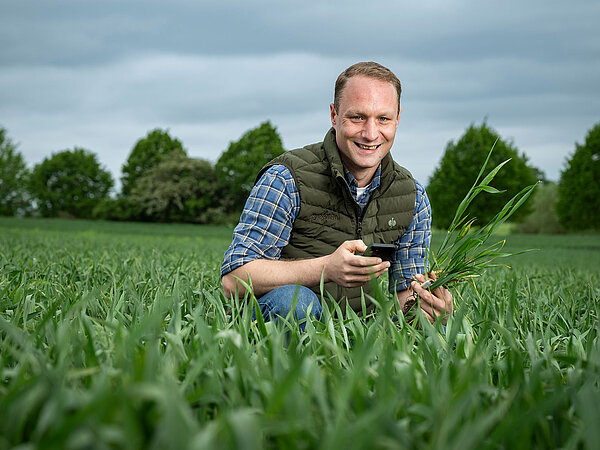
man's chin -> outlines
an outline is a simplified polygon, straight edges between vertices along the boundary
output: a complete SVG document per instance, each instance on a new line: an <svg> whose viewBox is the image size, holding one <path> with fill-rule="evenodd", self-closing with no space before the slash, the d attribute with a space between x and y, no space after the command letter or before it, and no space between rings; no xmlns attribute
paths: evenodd
<svg viewBox="0 0 600 450"><path fill-rule="evenodd" d="M365 168L369 168L378 165L381 159L380 152L376 151L371 152L362 152L357 155L356 161L359 166Z"/></svg>

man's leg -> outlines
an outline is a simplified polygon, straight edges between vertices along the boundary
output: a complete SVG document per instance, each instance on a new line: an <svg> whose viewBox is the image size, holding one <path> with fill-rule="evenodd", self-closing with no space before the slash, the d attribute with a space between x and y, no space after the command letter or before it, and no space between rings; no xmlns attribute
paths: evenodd
<svg viewBox="0 0 600 450"><path fill-rule="evenodd" d="M307 287L294 285L287 285L275 289L257 299L261 312L266 322L273 317L279 316L285 318L291 310L293 305L295 305L293 316L300 324L300 330L304 332L305 324L305 320L310 306L310 314L319 320L321 316L321 306L317 295ZM252 317L255 318L254 312Z"/></svg>

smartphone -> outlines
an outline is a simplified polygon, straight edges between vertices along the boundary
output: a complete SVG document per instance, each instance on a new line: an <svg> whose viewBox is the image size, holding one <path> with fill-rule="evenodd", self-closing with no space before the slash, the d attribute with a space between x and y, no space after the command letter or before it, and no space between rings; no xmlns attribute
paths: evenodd
<svg viewBox="0 0 600 450"><path fill-rule="evenodd" d="M373 243L368 246L366 251L364 252L363 256L379 257L383 260L390 261L396 249L396 244Z"/></svg>

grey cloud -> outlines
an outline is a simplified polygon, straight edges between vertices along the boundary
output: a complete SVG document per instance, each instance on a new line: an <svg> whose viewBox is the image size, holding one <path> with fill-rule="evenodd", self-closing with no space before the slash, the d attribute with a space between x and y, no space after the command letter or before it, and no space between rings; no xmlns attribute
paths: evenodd
<svg viewBox="0 0 600 450"><path fill-rule="evenodd" d="M5 70L0 76L2 105L0 111L56 113L66 111L76 112L80 115L107 113L153 120L184 121L190 122L244 117L253 113L273 114L291 110L300 111L313 107L314 95L329 96L332 90L331 70L303 72L297 81L298 68L318 64L325 67L325 62L311 55L289 55L226 57L197 57L181 55L155 54L141 58L121 61L102 66L90 66L74 68L60 68L43 66Z"/></svg>
<svg viewBox="0 0 600 450"><path fill-rule="evenodd" d="M160 52L210 55L287 52L317 52L322 55L350 56L364 54L384 56L390 54L420 61L466 61L484 58L488 55L525 57L539 60L550 57L570 60L589 56L590 50L599 55L599 38L595 30L599 9L596 2L578 2L576 6L562 2L497 2L491 6L488 2L427 2L423 4L388 4L347 1L342 4L327 2L225 1L220 3L206 2L165 2L157 0L120 2L108 1L79 1L45 2L23 0L3 5L3 17L0 21L0 39L7 43L0 52L2 63L39 63L76 65L96 60L103 61L143 53L148 47ZM566 27L568 22L577 22L578 28Z"/></svg>
<svg viewBox="0 0 600 450"><path fill-rule="evenodd" d="M484 118L503 135L509 138L552 178L557 176L564 157L598 119L600 100L596 82L600 75L600 35L596 32L600 9L598 2L501 2L431 1L412 4L348 1L342 2L315 2L237 1L211 2L147 0L124 1L45 1L19 0L0 4L0 122L18 142L31 164L54 151L79 145L96 152L118 178L121 165L136 140L155 127L167 128L183 140L191 155L215 160L228 143L248 129L269 118L278 128L288 149L320 140L329 126L328 108L336 75L355 60L378 59L397 73L404 85L402 120L393 154L425 182L450 139L457 139L471 122L480 123Z"/></svg>

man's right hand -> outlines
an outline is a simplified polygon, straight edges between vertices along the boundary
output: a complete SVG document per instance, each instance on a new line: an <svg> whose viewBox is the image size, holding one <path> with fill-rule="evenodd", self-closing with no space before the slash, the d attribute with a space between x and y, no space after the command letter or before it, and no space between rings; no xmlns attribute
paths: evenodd
<svg viewBox="0 0 600 450"><path fill-rule="evenodd" d="M366 251L367 247L362 240L353 240L342 243L332 254L326 256L327 260L325 264L325 277L326 281L332 281L341 286L348 287L357 287L365 285L372 277L377 278L388 270L390 263L378 257L367 257L354 254L356 252L362 252Z"/></svg>
<svg viewBox="0 0 600 450"><path fill-rule="evenodd" d="M298 284L310 287L319 286L323 271L325 271L325 282L332 282L345 287L357 287L365 285L372 277L378 277L388 270L390 263L378 257L367 257L353 254L355 251L363 252L368 248L361 240L345 241L331 254L322 257L296 260L277 260L257 259L237 268L223 276L222 280L224 292L227 297L233 296L236 291L242 296L246 288L237 279L244 281L251 280L254 293L258 297L280 286Z"/></svg>

